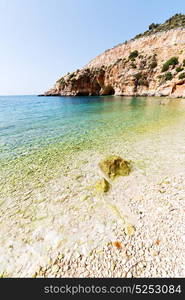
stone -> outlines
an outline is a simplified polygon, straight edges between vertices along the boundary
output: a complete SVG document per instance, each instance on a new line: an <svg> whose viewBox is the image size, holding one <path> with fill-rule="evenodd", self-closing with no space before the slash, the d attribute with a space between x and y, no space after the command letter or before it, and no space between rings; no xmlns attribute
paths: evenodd
<svg viewBox="0 0 185 300"><path fill-rule="evenodd" d="M125 232L128 236L132 236L135 232L135 227L131 224L127 224L125 227Z"/></svg>
<svg viewBox="0 0 185 300"><path fill-rule="evenodd" d="M53 265L51 270L53 274L57 273L59 269L59 266L57 265Z"/></svg>
<svg viewBox="0 0 185 300"><path fill-rule="evenodd" d="M117 249L121 249L122 248L122 244L118 241L116 241L112 243L114 247L115 246Z"/></svg>
<svg viewBox="0 0 185 300"><path fill-rule="evenodd" d="M81 197L81 201L83 201L87 200L90 196L88 195L84 195Z"/></svg>
<svg viewBox="0 0 185 300"><path fill-rule="evenodd" d="M118 156L112 155L114 156L109 156L109 157L103 160L99 163L99 166L101 170L108 178L113 179L117 176L125 176L129 175L130 171L131 171L130 162L127 161Z"/></svg>
<svg viewBox="0 0 185 300"><path fill-rule="evenodd" d="M133 276L132 272L128 271L130 272L128 272L126 277L128 278L132 278Z"/></svg>
<svg viewBox="0 0 185 300"><path fill-rule="evenodd" d="M102 179L97 181L95 185L96 190L99 192L105 193L109 191L110 187L110 186L109 182L105 179L104 178Z"/></svg>

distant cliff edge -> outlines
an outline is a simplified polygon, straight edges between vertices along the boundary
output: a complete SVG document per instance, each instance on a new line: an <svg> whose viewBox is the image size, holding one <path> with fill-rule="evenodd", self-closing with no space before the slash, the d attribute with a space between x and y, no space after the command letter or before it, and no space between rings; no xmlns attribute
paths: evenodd
<svg viewBox="0 0 185 300"><path fill-rule="evenodd" d="M72 96L95 95L112 95L147 96L156 96L185 97L185 15L177 14L162 24L156 24L152 23L147 31L138 35L133 39L106 51L91 61L83 68L72 73L69 73L61 78L55 83L54 87L45 93L44 96Z"/></svg>

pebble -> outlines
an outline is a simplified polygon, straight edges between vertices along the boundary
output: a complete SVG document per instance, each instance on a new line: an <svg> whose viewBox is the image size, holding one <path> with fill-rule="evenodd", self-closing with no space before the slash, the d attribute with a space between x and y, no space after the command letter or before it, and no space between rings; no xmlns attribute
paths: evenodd
<svg viewBox="0 0 185 300"><path fill-rule="evenodd" d="M54 265L53 267L52 265L51 272L53 273L57 273L59 269L59 266L58 265Z"/></svg>
<svg viewBox="0 0 185 300"><path fill-rule="evenodd" d="M128 272L126 277L128 278L132 278L133 276L134 275L130 272Z"/></svg>

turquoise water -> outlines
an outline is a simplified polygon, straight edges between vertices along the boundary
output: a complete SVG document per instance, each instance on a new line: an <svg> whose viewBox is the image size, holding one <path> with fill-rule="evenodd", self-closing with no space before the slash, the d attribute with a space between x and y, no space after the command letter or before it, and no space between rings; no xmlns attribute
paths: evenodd
<svg viewBox="0 0 185 300"><path fill-rule="evenodd" d="M179 201L183 193L183 182L178 180L178 174L184 174L185 149L184 145L185 133L185 100L181 99L120 97L116 96L102 97L53 97L18 96L14 97L0 97L0 245L0 273L4 276L32 276L36 270L51 258L55 258L59 252L66 254L70 248L80 253L88 252L118 238L115 234L115 224L122 230L126 220L133 225L133 220L137 220L137 215L132 217L132 213L143 211L149 234L151 231L147 223L155 210L154 219L167 221L164 214L181 205L170 200L179 193ZM95 185L102 177L99 171L98 163L110 154L119 155L125 159L131 161L132 172L128 177L112 182L110 192L102 195L95 190ZM163 181L166 191L163 198ZM175 184L182 187L178 192ZM136 222L136 230L140 229Z"/></svg>
<svg viewBox="0 0 185 300"><path fill-rule="evenodd" d="M48 179L56 175L54 170L60 167L67 153L92 149L102 151L117 139L126 137L131 142L139 136L153 130L157 130L180 119L184 114L185 110L180 100L163 100L155 98L143 98L110 96L94 97L49 97L27 96L0 96L0 174L2 189L6 186L14 186L20 181L39 181L43 177L48 177ZM166 105L162 105L161 101L166 101Z"/></svg>
<svg viewBox="0 0 185 300"><path fill-rule="evenodd" d="M158 121L163 117L175 116L179 113L178 106L174 109L169 106L165 106L159 105L159 99L155 99L151 102L146 98L131 98L104 96L104 97L49 97L25 96L9 96L4 97L0 96L0 158L12 159L20 155L25 155L32 151L53 143L62 142L69 146L77 144L81 141L85 142L88 141L92 143L97 139L107 139L107 137L112 135L116 132L121 133L142 124L148 124L155 120Z"/></svg>

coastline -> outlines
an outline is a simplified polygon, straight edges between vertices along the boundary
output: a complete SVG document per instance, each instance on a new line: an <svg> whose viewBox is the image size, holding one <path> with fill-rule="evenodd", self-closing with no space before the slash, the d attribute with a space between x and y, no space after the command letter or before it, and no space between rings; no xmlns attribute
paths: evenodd
<svg viewBox="0 0 185 300"><path fill-rule="evenodd" d="M183 96L181 96L177 97L173 95L174 96L170 95L164 95L156 94L156 95L151 93L147 94L146 93L142 94L122 94L106 95L101 95L98 97L105 96L114 96L131 97L153 97L160 98L158 97L169 99L167 98L173 99L178 99L176 98L185 99L185 97ZM36 96L41 97L79 97L75 95L68 95L54 94L50 94L46 95L44 94L40 94ZM96 98L96 95L88 95L88 97L93 97L95 96Z"/></svg>
<svg viewBox="0 0 185 300"><path fill-rule="evenodd" d="M151 97L169 99L185 99L185 97L184 95L180 95L172 94L169 92L166 93L166 91L162 92L158 92L152 91L146 92L146 91L142 93L129 93L131 94L125 93L117 93L109 95L81 95L79 96L90 97L94 97L109 96L114 97L118 96L123 97L144 97ZM78 97L78 95L72 94L59 93L54 91L52 93L48 92L45 92L47 93L36 95L39 97Z"/></svg>

